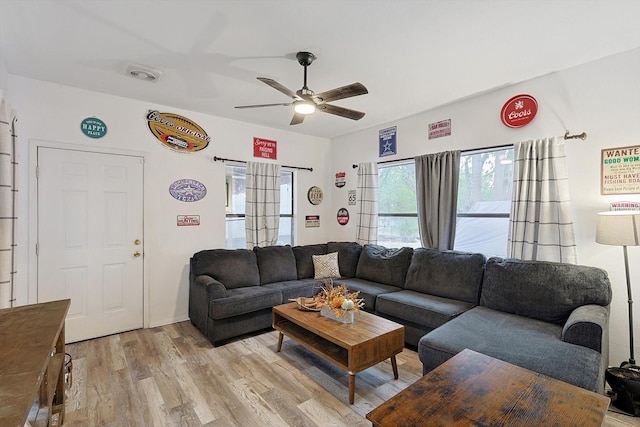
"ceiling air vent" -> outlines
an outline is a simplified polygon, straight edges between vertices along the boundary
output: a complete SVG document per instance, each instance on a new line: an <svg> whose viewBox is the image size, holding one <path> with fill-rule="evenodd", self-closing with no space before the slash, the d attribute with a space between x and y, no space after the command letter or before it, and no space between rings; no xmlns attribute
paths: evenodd
<svg viewBox="0 0 640 427"><path fill-rule="evenodd" d="M150 82L155 82L160 79L162 75L162 71L150 67L134 64L129 64L126 68L125 74L136 79L145 81Z"/></svg>

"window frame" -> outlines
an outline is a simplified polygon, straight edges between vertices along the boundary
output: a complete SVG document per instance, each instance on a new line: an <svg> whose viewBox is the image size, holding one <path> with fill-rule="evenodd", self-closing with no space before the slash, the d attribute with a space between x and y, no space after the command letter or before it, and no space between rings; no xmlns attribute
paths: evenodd
<svg viewBox="0 0 640 427"><path fill-rule="evenodd" d="M225 249L235 249L235 247L227 247L227 225L230 219L246 219L246 213L237 213L229 212L229 209L232 209L233 191L232 186L233 179L230 179L229 170L235 168L241 168L245 170L245 177L246 175L246 164L227 164L225 171L226 194L225 217ZM281 167L281 179L284 174L290 174L291 180L291 197L288 211L289 213L282 213L282 204L280 210L280 218L290 218L290 233L291 239L290 243L282 243L293 246L295 243L295 225L296 175L294 168ZM281 194L282 192L282 182L281 184ZM246 246L246 237L245 239L245 248ZM279 236L281 234L279 230Z"/></svg>

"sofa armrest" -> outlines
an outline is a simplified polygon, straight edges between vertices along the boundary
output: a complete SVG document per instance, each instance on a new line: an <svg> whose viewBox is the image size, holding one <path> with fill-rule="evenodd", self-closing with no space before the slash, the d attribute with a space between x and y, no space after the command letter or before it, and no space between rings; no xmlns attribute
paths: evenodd
<svg viewBox="0 0 640 427"><path fill-rule="evenodd" d="M609 307L591 304L578 307L572 312L563 328L561 339L566 342L587 347L602 353L604 345L606 350L607 345L608 335Z"/></svg>
<svg viewBox="0 0 640 427"><path fill-rule="evenodd" d="M207 275L202 275L194 276L190 273L189 284L189 317L192 323L203 333L207 335L209 306L210 300L215 299L226 297L226 288L222 283Z"/></svg>
<svg viewBox="0 0 640 427"><path fill-rule="evenodd" d="M206 300L222 298L226 297L226 287L222 283L207 275L199 275L193 279L195 287L201 287L205 290Z"/></svg>

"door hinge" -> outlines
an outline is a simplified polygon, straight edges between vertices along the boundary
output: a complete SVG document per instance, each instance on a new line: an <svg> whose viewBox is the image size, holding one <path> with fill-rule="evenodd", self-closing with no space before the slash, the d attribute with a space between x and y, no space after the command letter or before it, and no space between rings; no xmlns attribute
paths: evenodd
<svg viewBox="0 0 640 427"><path fill-rule="evenodd" d="M39 177L39 166L36 166L35 172L36 176L36 179L40 178Z"/></svg>
<svg viewBox="0 0 640 427"><path fill-rule="evenodd" d="M36 243L35 248L36 256L40 255L39 254L39 243Z"/></svg>

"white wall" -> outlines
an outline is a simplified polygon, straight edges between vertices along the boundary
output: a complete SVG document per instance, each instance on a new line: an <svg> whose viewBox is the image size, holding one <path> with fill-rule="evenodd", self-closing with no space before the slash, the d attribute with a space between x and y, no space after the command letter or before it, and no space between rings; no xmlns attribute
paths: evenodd
<svg viewBox="0 0 640 427"><path fill-rule="evenodd" d="M242 160L259 160L253 158L253 136L278 141L278 163L291 166L312 167L314 172L297 171L296 191L298 215L295 230L299 245L327 241L329 227L322 223L320 228L304 229L304 215L319 214L323 220L328 216L330 202L314 207L306 199L306 190L314 184L327 189L326 174L331 160L329 140L214 117L169 107L91 92L16 76L9 76L13 107L18 111L20 148L20 217L24 218L19 228L18 305L36 302L35 261L34 253L36 208L35 179L32 173L35 158L29 158L34 146L54 142L75 145L88 149L133 151L145 155L145 212L144 225L145 281L148 292L147 325L152 326L188 319L188 261L194 252L204 249L225 247L225 164L212 161L213 156ZM145 115L149 108L182 115L202 126L212 139L208 147L196 153L177 153L161 145L148 130ZM167 192L171 183L181 178L193 178L205 184L209 193L203 200L191 203L178 202ZM100 118L108 127L107 135L99 139L88 138L80 130L81 120L92 116ZM177 227L175 217L180 214L200 214L201 225L196 227Z"/></svg>
<svg viewBox="0 0 640 427"><path fill-rule="evenodd" d="M600 267L608 271L613 289L613 298L610 325L611 365L618 364L629 357L627 300L622 248L595 244L595 218L597 212L607 210L612 201L640 201L640 194L611 196L600 196L600 157L602 149L640 144L640 48L570 69L485 93L410 117L332 140L333 171L347 171L348 183L344 189L333 188L333 212L347 204L347 190L356 188L356 171L351 168L352 163L383 161L454 149L467 149L509 144L524 140L564 135L566 129L575 134L587 131L588 137L585 141L571 140L566 142L566 151L579 263ZM522 93L534 95L539 105L538 114L530 124L520 129L509 129L501 123L499 115L502 106L510 97ZM378 159L378 130L397 125L398 155ZM629 247L631 281L635 292L636 306L640 304L640 247ZM451 118L453 135L433 140L427 140L427 124ZM334 223L332 234L348 240L355 238L355 225L351 223L343 227ZM634 322L636 336L635 355L640 360L640 309L636 308ZM416 83L429 85L429 81Z"/></svg>
<svg viewBox="0 0 640 427"><path fill-rule="evenodd" d="M18 304L33 302L33 237L28 234L35 220L34 195L29 193L33 180L30 171L29 147L39 141L54 141L94 148L121 149L144 153L147 158L145 169L145 279L148 290L148 325L152 326L187 319L188 259L192 253L202 248L224 247L224 164L210 162L213 155L243 160L252 160L252 137L257 136L278 141L278 163L315 168L313 172L297 173L297 244L355 239L355 206L347 205L347 191L356 187L356 171L350 166L354 163L402 158L451 149L466 149L506 144L528 139L563 135L566 129L576 133L587 131L587 141L568 141L566 145L579 263L605 268L609 273L613 289L611 324L611 365L628 358L626 289L621 248L595 244L595 213L608 209L609 202L621 200L640 201L640 195L601 196L599 190L601 149L640 144L640 48L628 52L497 90L331 141L209 116L169 107L95 93L10 75L4 88L11 95L10 102L19 114L20 160L20 217L29 219L20 222L19 247ZM204 151L191 154L175 153L160 145L146 128L144 116L148 108L184 115L202 126L213 139ZM506 100L519 93L529 93L538 99L539 111L533 122L521 129L509 129L500 123L499 111ZM204 183L210 191L204 200L189 205L173 200L167 190L170 183L181 178L194 178ZM398 155L378 159L378 129L398 125ZM100 140L90 140L79 131L81 119L96 115L109 126L108 134ZM452 136L427 141L427 124L451 118ZM640 248L629 249L632 283L640 305ZM325 190L325 201L315 208L306 201L306 191L313 184ZM198 227L176 227L176 214L200 214L202 224ZM348 207L353 217L347 226L338 226L335 216L340 207ZM321 215L321 228L304 229L304 215ZM347 172L347 186L335 188L335 172ZM635 330L640 333L640 311L636 310ZM640 337L635 351L640 359Z"/></svg>

